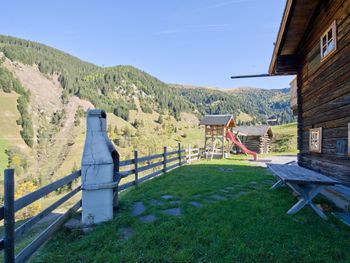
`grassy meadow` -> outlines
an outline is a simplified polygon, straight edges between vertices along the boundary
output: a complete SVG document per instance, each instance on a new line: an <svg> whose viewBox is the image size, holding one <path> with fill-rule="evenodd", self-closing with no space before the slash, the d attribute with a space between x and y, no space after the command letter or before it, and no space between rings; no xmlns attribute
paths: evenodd
<svg viewBox="0 0 350 263"><path fill-rule="evenodd" d="M350 230L336 220L328 211L329 221L321 220L308 206L292 217L285 212L297 201L288 188L281 188L273 191L269 189L275 178L264 168L254 166L243 160L232 158L224 160L203 161L181 167L140 185L138 189L130 189L120 194L121 206L112 221L99 225L90 234L82 235L78 232L62 230L32 257L32 262L191 262L343 262L350 262L350 251L348 247L350 240ZM140 222L140 218L130 215L134 202L143 202L146 208L140 216L155 215L155 221L147 223ZM182 213L179 217L164 214L163 209L180 208ZM161 199L163 195L172 195L170 200ZM325 204L325 200L317 198L316 203ZM191 205L195 200L201 207ZM163 202L157 204L154 200Z"/></svg>

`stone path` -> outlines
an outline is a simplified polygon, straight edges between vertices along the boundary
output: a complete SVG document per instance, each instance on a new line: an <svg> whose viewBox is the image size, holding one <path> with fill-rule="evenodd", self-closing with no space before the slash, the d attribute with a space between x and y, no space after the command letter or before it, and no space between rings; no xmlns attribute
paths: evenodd
<svg viewBox="0 0 350 263"><path fill-rule="evenodd" d="M142 216L139 218L141 222L145 223L149 223L154 221L156 220L156 216L152 214L147 215L143 216Z"/></svg>
<svg viewBox="0 0 350 263"><path fill-rule="evenodd" d="M160 213L167 215L177 217L182 216L182 210L179 205L188 205L196 209L201 209L205 205L215 204L217 202L235 200L241 196L249 194L249 192L253 191L259 187L263 186L267 187L275 182L269 179L265 179L261 184L255 181L250 181L243 185L237 183L233 183L223 188L211 193L195 194L191 196L194 200L182 203L182 202L178 197L168 194L159 196L159 199L152 199L147 202L142 202L140 201L133 203L131 210L131 215L138 218L143 223L150 223L157 220L157 215L147 212L148 207L158 208ZM127 229L122 229L122 236L126 239L133 234L132 229Z"/></svg>
<svg viewBox="0 0 350 263"><path fill-rule="evenodd" d="M199 208L202 207L202 204L198 202L194 201L190 201L192 202L188 203L195 207Z"/></svg>
<svg viewBox="0 0 350 263"><path fill-rule="evenodd" d="M228 199L226 197L214 194L214 195L209 196L209 198L214 199L219 201L223 201Z"/></svg>
<svg viewBox="0 0 350 263"><path fill-rule="evenodd" d="M173 199L173 196L169 195L164 195L162 196L161 197L161 198L166 200Z"/></svg>
<svg viewBox="0 0 350 263"><path fill-rule="evenodd" d="M123 239L127 240L132 236L134 232L132 228L130 227L124 227L126 228L121 228L120 231Z"/></svg>
<svg viewBox="0 0 350 263"><path fill-rule="evenodd" d="M172 208L164 210L162 212L169 215L178 216L176 217L181 216L182 213L180 208Z"/></svg>
<svg viewBox="0 0 350 263"><path fill-rule="evenodd" d="M134 203L132 210L132 215L134 216L138 216L142 214L146 209L146 208L142 202L138 202Z"/></svg>

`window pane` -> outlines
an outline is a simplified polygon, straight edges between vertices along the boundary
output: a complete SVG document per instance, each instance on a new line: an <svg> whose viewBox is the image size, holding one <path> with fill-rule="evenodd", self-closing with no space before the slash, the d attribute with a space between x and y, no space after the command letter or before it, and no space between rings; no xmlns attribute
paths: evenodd
<svg viewBox="0 0 350 263"><path fill-rule="evenodd" d="M334 48L334 42L332 39L332 41L328 43L328 47L327 50L332 51Z"/></svg>
<svg viewBox="0 0 350 263"><path fill-rule="evenodd" d="M325 45L327 42L326 36L325 34L322 38L322 45Z"/></svg>
<svg viewBox="0 0 350 263"><path fill-rule="evenodd" d="M327 54L327 46L324 46L322 49L322 53L323 57Z"/></svg>
<svg viewBox="0 0 350 263"><path fill-rule="evenodd" d="M331 29L328 33L328 41L329 41L334 38L333 37L332 31Z"/></svg>

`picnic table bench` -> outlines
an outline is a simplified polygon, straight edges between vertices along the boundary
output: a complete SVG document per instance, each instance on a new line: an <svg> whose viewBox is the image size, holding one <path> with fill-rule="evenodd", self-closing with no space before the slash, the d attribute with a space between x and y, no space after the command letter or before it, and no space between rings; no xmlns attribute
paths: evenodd
<svg viewBox="0 0 350 263"><path fill-rule="evenodd" d="M342 183L334 179L328 177L322 174L316 172L296 165L278 164L267 164L268 168L271 170L278 180L270 189L275 189L282 185L286 185L290 187L298 196L299 200L293 207L288 210L287 214L295 214L305 206L308 205L323 219L327 219L327 216L313 203L312 199L326 186L330 186Z"/></svg>

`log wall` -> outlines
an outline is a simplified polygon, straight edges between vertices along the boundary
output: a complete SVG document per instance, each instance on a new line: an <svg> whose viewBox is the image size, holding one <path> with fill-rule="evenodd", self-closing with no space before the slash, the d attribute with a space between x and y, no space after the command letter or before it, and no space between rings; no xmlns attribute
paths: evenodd
<svg viewBox="0 0 350 263"><path fill-rule="evenodd" d="M299 165L333 176L350 185L350 158L347 151L348 139L348 125L350 122L350 0L333 0L327 5L322 4L319 6L312 24L307 31L299 48L299 52L302 56L303 60L298 73L298 90L300 93L298 98L299 122ZM337 47L335 51L322 61L320 54L320 38L332 23L336 20L337 30ZM312 128L317 128L322 127L322 153L314 153L309 151L309 130Z"/></svg>
<svg viewBox="0 0 350 263"><path fill-rule="evenodd" d="M270 140L267 134L264 136L249 136L245 137L244 142L243 142L248 149L253 151L259 154L268 153L270 152Z"/></svg>

